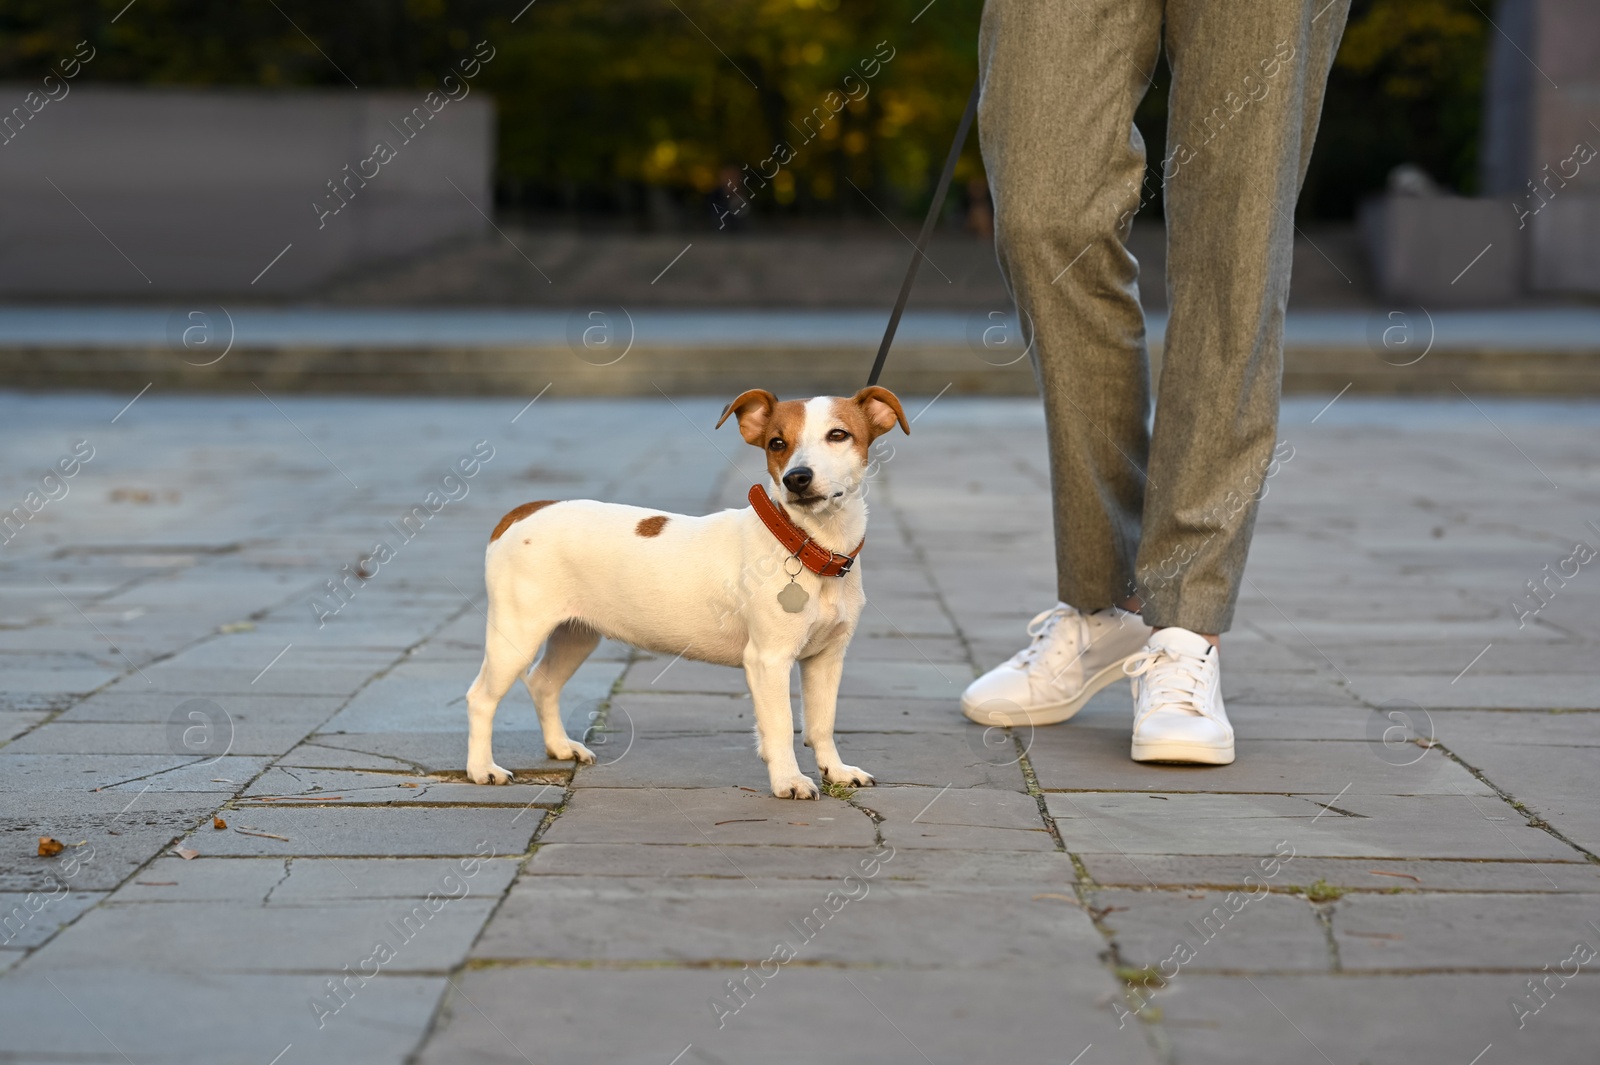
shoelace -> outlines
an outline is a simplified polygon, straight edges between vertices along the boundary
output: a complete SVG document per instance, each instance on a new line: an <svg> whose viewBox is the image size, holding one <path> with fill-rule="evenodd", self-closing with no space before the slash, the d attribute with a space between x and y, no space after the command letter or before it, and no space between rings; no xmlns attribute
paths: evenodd
<svg viewBox="0 0 1600 1065"><path fill-rule="evenodd" d="M1175 705L1198 716L1209 717L1209 684L1205 676L1207 656L1192 655L1161 648L1147 649L1124 663L1124 672L1131 677L1147 677L1146 683L1150 689L1150 697L1143 701L1147 707Z"/></svg>
<svg viewBox="0 0 1600 1065"><path fill-rule="evenodd" d="M1073 608L1058 606L1040 613L1027 625L1027 632L1031 639L1030 645L1016 653L1008 664L1014 667L1025 669L1029 668L1049 641L1061 619L1077 612Z"/></svg>

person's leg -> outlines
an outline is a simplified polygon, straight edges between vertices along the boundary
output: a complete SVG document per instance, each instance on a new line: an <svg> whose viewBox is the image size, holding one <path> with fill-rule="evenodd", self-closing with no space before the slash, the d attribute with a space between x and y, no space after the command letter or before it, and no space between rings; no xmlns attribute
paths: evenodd
<svg viewBox="0 0 1600 1065"><path fill-rule="evenodd" d="M1144 619L1157 630L1146 649L1124 667L1134 676L1135 717L1131 753L1134 760L1226 764L1234 761L1234 733L1223 706L1217 636L1231 625L1261 487L1273 468L1282 357L1283 318L1289 289L1294 207L1319 118L1325 81L1346 16L1348 0L1168 0L1164 40L1173 74L1165 180L1170 314L1153 432L1138 572Z"/></svg>
<svg viewBox="0 0 1600 1065"><path fill-rule="evenodd" d="M1158 57L1162 0L987 0L980 37L980 139L994 200L997 252L1002 271L1027 331L1045 407L1052 483L1059 600L1029 624L1030 645L971 683L961 697L963 714L989 726L1048 725L1067 720L1108 684L1124 679L1123 663L1143 647L1149 631L1136 617L1104 609L1128 597L1139 540L1148 445L1149 369L1137 285L1138 265L1124 245L1145 183L1144 145L1131 120Z"/></svg>
<svg viewBox="0 0 1600 1065"><path fill-rule="evenodd" d="M1053 494L1059 599L1087 613L1124 601L1132 588L1144 495L1150 384L1143 317L1138 298L1138 265L1124 246L1145 180L1145 147L1132 119L1158 57L1162 0L987 0L980 35L980 141L994 201L997 254L1004 277L1033 343L1034 366L1045 404Z"/></svg>
<svg viewBox="0 0 1600 1065"><path fill-rule="evenodd" d="M1173 74L1164 187L1167 222L1169 317L1150 454L1137 583L1146 622L1214 636L1230 628L1262 485L1273 464L1282 366L1282 336L1294 235L1293 214L1318 124L1326 80L1345 22L1350 0L1168 0L1164 41Z"/></svg>

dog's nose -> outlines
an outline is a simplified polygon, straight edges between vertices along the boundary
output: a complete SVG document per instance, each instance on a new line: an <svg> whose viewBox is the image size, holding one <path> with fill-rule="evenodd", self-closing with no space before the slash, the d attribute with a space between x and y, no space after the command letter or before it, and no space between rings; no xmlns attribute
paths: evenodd
<svg viewBox="0 0 1600 1065"><path fill-rule="evenodd" d="M810 486L813 476L812 471L807 467L798 467L788 471L781 480L785 487L795 494L802 494Z"/></svg>

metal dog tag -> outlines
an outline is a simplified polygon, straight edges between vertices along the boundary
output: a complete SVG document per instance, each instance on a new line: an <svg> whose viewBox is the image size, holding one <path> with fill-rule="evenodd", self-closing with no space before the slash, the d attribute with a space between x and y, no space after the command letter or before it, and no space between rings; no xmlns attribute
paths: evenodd
<svg viewBox="0 0 1600 1065"><path fill-rule="evenodd" d="M786 612L793 613L801 612L809 600L809 594L798 583L791 583L778 593L777 598L779 603Z"/></svg>

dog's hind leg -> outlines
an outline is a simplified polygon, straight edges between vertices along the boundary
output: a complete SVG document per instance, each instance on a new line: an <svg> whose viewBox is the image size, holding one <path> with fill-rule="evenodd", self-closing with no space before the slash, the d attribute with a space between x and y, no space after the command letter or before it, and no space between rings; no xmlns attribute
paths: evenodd
<svg viewBox="0 0 1600 1065"><path fill-rule="evenodd" d="M467 694L469 725L467 772L473 782L481 784L503 784L512 780L511 772L494 763L492 752L493 721L500 701L527 667L556 622L529 617L514 609L498 609L491 584L484 661Z"/></svg>
<svg viewBox="0 0 1600 1065"><path fill-rule="evenodd" d="M569 620L558 625L550 634L543 654L537 665L522 678L534 701L543 733L547 754L554 760L575 760L580 763L593 763L596 757L587 747L568 736L561 718L559 700L560 690L598 645L601 636L594 630Z"/></svg>

